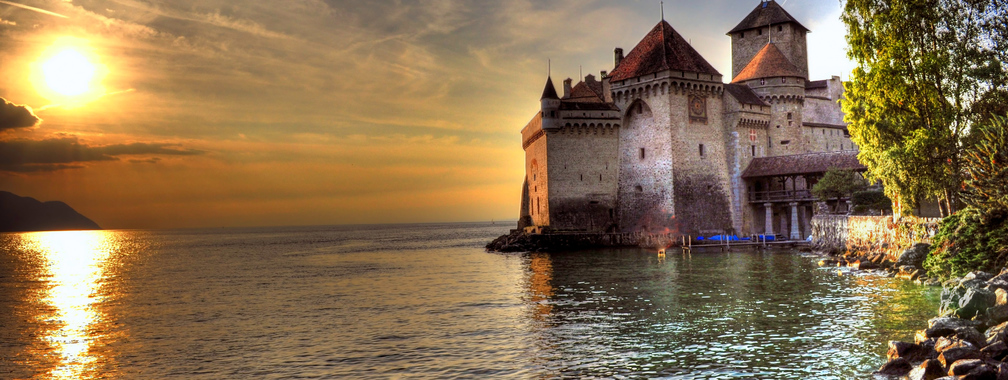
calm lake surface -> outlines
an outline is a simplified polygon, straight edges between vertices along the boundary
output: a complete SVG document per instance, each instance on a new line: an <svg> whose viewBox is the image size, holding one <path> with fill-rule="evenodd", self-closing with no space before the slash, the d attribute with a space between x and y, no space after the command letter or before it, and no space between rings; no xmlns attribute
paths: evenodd
<svg viewBox="0 0 1008 380"><path fill-rule="evenodd" d="M871 378L870 373L883 364L887 340L908 340L937 311L938 290L871 275L856 275L816 266L817 257L790 252L695 253L686 257L671 251L663 261L652 251L630 249L551 254L497 254L484 252L483 245L512 225L465 224L148 231L97 231L0 234L0 378L137 379L468 377L472 378L641 377L690 378L827 379Z"/></svg>

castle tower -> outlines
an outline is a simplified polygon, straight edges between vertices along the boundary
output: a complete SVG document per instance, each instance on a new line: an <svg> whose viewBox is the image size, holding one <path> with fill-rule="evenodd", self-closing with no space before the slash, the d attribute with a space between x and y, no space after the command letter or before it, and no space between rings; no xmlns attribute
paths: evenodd
<svg viewBox="0 0 1008 380"><path fill-rule="evenodd" d="M791 63L775 43L768 43L760 50L732 81L732 84L743 84L748 86L765 102L771 106L770 118L768 128L768 155L773 156L806 153L808 149L802 134L803 106L805 94L806 79L800 68Z"/></svg>
<svg viewBox="0 0 1008 380"><path fill-rule="evenodd" d="M797 21L774 0L760 2L758 6L735 27L726 34L731 37L732 45L732 78L736 77L765 45L771 42L775 44L782 54L795 66L804 78L808 80L808 66L806 36L809 30Z"/></svg>
<svg viewBox="0 0 1008 380"><path fill-rule="evenodd" d="M621 230L695 234L700 231L723 231L732 227L731 217L723 211L730 210L729 180L726 165L726 137L723 119L722 76L677 32L663 19L624 57L620 48L615 50L616 66L608 76L614 101L623 113L619 139L619 214Z"/></svg>
<svg viewBox="0 0 1008 380"><path fill-rule="evenodd" d="M561 101L557 93L550 77L548 77L546 84L541 97L542 129L547 130L554 130L560 127L559 116L558 112L561 104Z"/></svg>

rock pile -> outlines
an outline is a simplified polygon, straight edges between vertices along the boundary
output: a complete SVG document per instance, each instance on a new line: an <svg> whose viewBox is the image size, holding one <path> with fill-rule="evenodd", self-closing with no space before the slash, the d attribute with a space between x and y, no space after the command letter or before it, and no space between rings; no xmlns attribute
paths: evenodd
<svg viewBox="0 0 1008 380"><path fill-rule="evenodd" d="M877 374L889 376L907 376L910 380L957 379L975 379L1008 380L1008 267L995 276L984 272L973 272L960 279L946 281L941 297L940 316L929 320L927 328L917 332L913 343L893 341L889 342L888 362L881 367Z"/></svg>
<svg viewBox="0 0 1008 380"><path fill-rule="evenodd" d="M902 252L894 261L883 254L864 254L852 251L840 254L835 257L824 259L819 262L820 266L833 265L861 270L880 270L885 272L886 276L901 278L928 285L939 285L938 280L927 277L922 267L924 261L930 249L930 245L923 243L918 243Z"/></svg>

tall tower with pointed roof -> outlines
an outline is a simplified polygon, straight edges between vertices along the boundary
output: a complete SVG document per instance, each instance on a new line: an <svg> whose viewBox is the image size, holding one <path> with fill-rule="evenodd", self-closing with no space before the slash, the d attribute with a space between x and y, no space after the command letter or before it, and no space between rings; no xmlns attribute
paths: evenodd
<svg viewBox="0 0 1008 380"><path fill-rule="evenodd" d="M714 213L709 210L727 210L731 207L726 163L726 136L723 122L722 77L685 39L663 19L623 58L617 49L617 63L609 78L615 103L622 111L623 126L620 131L619 174L620 228L626 231L670 232L731 229L732 225L730 215L724 212Z"/></svg>
<svg viewBox="0 0 1008 380"><path fill-rule="evenodd" d="M775 44L780 52L796 67L803 77L808 78L808 67L806 35L810 30L801 24L774 0L763 1L738 24L726 34L731 37L732 45L732 78L737 77L753 58L769 43Z"/></svg>

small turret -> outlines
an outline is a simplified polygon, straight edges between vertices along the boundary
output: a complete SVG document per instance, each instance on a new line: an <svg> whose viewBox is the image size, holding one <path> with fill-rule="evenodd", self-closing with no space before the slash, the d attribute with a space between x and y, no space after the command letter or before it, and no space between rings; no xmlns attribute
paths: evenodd
<svg viewBox="0 0 1008 380"><path fill-rule="evenodd" d="M544 130L555 129L560 127L558 111L561 103L554 86L550 77L548 77L541 99L542 127Z"/></svg>
<svg viewBox="0 0 1008 380"><path fill-rule="evenodd" d="M572 90L572 78L568 78L563 81L563 99L566 99L570 97Z"/></svg>

